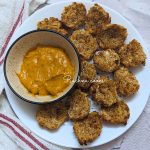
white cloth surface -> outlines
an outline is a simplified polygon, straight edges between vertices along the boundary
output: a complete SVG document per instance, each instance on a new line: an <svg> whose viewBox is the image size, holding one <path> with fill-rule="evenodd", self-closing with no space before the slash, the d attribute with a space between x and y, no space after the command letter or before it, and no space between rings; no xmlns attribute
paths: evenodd
<svg viewBox="0 0 150 150"><path fill-rule="evenodd" d="M150 1L148 0L94 0L97 2L101 2L99 3L105 4L121 13L121 14L129 20L137 29L140 33L144 39L149 50L150 48L150 42L149 44L150 38ZM131 149L132 150L149 150L150 146L150 133L149 135L150 129L150 123L148 122L150 118L150 101L149 101L143 113L138 120L130 130L126 133L117 139L105 145L94 148L88 149L91 150L112 150L116 149L125 150ZM6 39L8 33L9 33L21 7L23 2L23 0L11 0L11 2L8 0L1 0L0 3L0 48L1 50L2 46ZM11 150L22 149L26 149L14 138L14 134L13 136L8 133L5 129L0 126L0 148L1 150L5 150L9 149ZM50 4L50 3L55 2L55 0L31 0L27 0L25 4L25 7L23 15L23 20L28 17L28 15L32 13L40 5L46 2ZM15 116L8 103L5 96L1 95L0 100L0 112L7 114L12 117L15 117L15 120L19 121ZM0 66L0 92L3 88L3 83L2 70L2 66ZM44 144L48 145L51 150L56 150L57 148L53 145L40 139ZM58 147L58 149L62 149L66 150L66 148L60 148ZM62 0L58 0L56 1L61 1Z"/></svg>

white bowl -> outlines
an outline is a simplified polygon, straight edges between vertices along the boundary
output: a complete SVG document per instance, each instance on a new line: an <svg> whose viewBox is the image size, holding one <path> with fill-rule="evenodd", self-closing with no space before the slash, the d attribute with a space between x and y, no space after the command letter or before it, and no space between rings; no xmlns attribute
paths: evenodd
<svg viewBox="0 0 150 150"><path fill-rule="evenodd" d="M24 100L28 102L41 104L45 103L49 103L63 98L68 94L69 94L75 85L75 82L71 82L71 84L62 92L56 97L53 97L49 95L47 96L43 96L35 95L35 96L28 92L28 90L23 86L18 77L17 74L20 70L23 60L24 57L28 50L39 45L51 45L51 46L63 48L68 55L72 63L75 67L75 74L73 80L75 80L76 82L79 72L80 68L79 57L77 51L75 47L71 42L71 41L62 35L54 31L40 30L35 30L25 34L20 37L12 44L7 53L6 56L4 64L4 75L7 82L10 88L13 92L15 94L23 100Z"/></svg>

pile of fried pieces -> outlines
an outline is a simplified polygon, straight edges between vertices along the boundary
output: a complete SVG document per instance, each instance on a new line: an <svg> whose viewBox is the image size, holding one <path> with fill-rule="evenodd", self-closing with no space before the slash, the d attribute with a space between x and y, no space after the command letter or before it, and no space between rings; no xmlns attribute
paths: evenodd
<svg viewBox="0 0 150 150"><path fill-rule="evenodd" d="M84 4L74 2L65 8L61 15L61 21L53 17L47 18L39 22L37 26L38 29L45 29L54 30L68 37L75 45L81 58L81 66L80 81L87 81L85 82L78 82L77 86L73 93L67 98L67 101L60 101L50 104L42 105L38 110L36 114L36 118L40 126L52 130L58 129L65 121L70 120L73 122L73 130L78 140L81 145L94 141L100 134L102 130L102 123L105 122L112 124L120 124L126 125L130 115L130 111L128 105L119 97L127 97L132 95L138 91L139 87L138 81L133 73L128 68L138 67L142 64L144 65L146 60L146 56L140 43L135 38L128 44L124 43L128 35L126 27L116 24L111 24L111 17L100 5L96 4L90 8L88 12L86 10ZM90 98L97 103L96 104L101 106L100 112L90 112ZM98 72L103 72L112 74L112 78L105 75L100 76ZM97 82L90 82L94 80Z"/></svg>

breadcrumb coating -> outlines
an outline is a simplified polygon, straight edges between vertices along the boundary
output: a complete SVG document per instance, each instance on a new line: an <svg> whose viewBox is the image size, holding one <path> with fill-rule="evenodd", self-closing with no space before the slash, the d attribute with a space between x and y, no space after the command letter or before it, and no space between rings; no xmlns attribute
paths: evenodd
<svg viewBox="0 0 150 150"><path fill-rule="evenodd" d="M145 54L143 49L141 45L137 40L133 39L128 45L125 45L121 47L118 53L120 57L121 61L122 64L127 67L136 67L142 64L145 64L146 58L146 54Z"/></svg>
<svg viewBox="0 0 150 150"><path fill-rule="evenodd" d="M53 30L62 34L65 36L69 35L68 34L67 30L65 30L62 26L61 20L60 22L57 18L52 17L48 18L50 19L46 18L43 20L39 22L38 21L37 28L37 29L41 30L39 29L44 29Z"/></svg>
<svg viewBox="0 0 150 150"><path fill-rule="evenodd" d="M110 24L103 26L104 27L98 29L97 32L97 39L99 46L103 49L116 49L122 46L127 37L127 29L124 27L120 25L114 24Z"/></svg>
<svg viewBox="0 0 150 150"><path fill-rule="evenodd" d="M40 106L41 107L37 110L36 114L36 118L38 122L41 127L46 128L50 130L54 130L59 128L67 119L68 121L68 109L66 105L64 103L60 102L55 102L57 103L48 104Z"/></svg>
<svg viewBox="0 0 150 150"><path fill-rule="evenodd" d="M101 110L102 119L105 121L109 123L116 124L122 124L126 125L128 120L130 116L130 111L128 105L123 101L118 101L118 102L110 107L102 107Z"/></svg>
<svg viewBox="0 0 150 150"><path fill-rule="evenodd" d="M99 5L98 4L94 4L94 6L89 9L91 10L89 10L86 18L85 29L89 31L90 33L95 34L97 29L97 28L101 28L102 26L110 23L111 22L111 18L107 12Z"/></svg>
<svg viewBox="0 0 150 150"><path fill-rule="evenodd" d="M84 118L89 114L90 108L90 102L88 97L87 94L78 89L76 89L72 94L69 99L70 101L70 107L68 112L69 116L70 119L73 120L80 120Z"/></svg>
<svg viewBox="0 0 150 150"><path fill-rule="evenodd" d="M93 56L95 52L98 48L98 44L97 43L96 38L93 37L88 31L82 30L77 30L75 31L74 31L70 38L73 43L76 47L79 53L82 58L82 59L86 60L90 60Z"/></svg>
<svg viewBox="0 0 150 150"><path fill-rule="evenodd" d="M108 72L112 72L118 69L120 65L120 59L119 55L113 50L109 49L104 51L99 51L94 55L93 60L96 67L97 68L102 71Z"/></svg>
<svg viewBox="0 0 150 150"><path fill-rule="evenodd" d="M40 106L36 113L36 120L41 127L50 130L56 130L66 121L70 119L73 124L73 131L80 145L86 145L99 137L102 131L103 124L101 123L105 122L116 125L126 125L130 116L130 110L125 101L119 99L119 96L129 97L138 91L140 86L136 76L127 68L132 67L137 67L142 64L146 64L146 55L140 43L134 38L129 44L125 44L125 41L128 35L127 29L123 26L116 24L111 24L111 16L98 4L94 4L87 12L84 4L79 2L73 2L73 3L65 7L61 15L61 20L53 17L42 19L37 25L37 30L42 30L42 29L55 31L69 38L76 47L81 59L81 66L80 77L77 84L77 87L65 101L60 101ZM94 105L100 105L101 110L100 113L95 111L90 113L90 98L95 101ZM96 70L98 70L103 74L113 74L113 80L107 76L98 76Z"/></svg>
<svg viewBox="0 0 150 150"><path fill-rule="evenodd" d="M101 77L99 76L96 80L96 82L92 83L91 87L90 88L90 92L92 95L92 100L93 100L107 107L109 107L118 101L118 97L117 93L116 84L112 79L110 79L106 76L101 76Z"/></svg>
<svg viewBox="0 0 150 150"><path fill-rule="evenodd" d="M78 83L78 87L80 87L82 89L88 89L90 86L92 82L92 80L94 80L96 76L96 70L94 64L90 64L90 63L86 61L82 61L81 64L80 80L80 82Z"/></svg>
<svg viewBox="0 0 150 150"><path fill-rule="evenodd" d="M121 68L116 71L115 70L114 77L115 82L116 80L117 86L117 90L119 95L125 96L129 96L137 92L139 88L140 85L139 85L138 81L133 73L126 68L125 67L121 67Z"/></svg>
<svg viewBox="0 0 150 150"><path fill-rule="evenodd" d="M81 145L85 145L90 142L94 141L100 134L102 130L102 125L101 116L97 113L99 112L91 112L86 118L80 121L78 121L74 122L73 126L74 132L78 140Z"/></svg>
<svg viewBox="0 0 150 150"><path fill-rule="evenodd" d="M76 29L85 24L86 13L86 9L84 5L85 4L74 2L70 5L65 7L63 13L61 15L61 19L64 24L68 27L72 29Z"/></svg>

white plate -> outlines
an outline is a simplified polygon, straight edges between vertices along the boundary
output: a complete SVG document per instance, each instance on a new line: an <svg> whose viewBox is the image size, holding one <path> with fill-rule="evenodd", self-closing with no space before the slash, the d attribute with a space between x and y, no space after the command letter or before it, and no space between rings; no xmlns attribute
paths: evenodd
<svg viewBox="0 0 150 150"><path fill-rule="evenodd" d="M87 145L88 146L80 146L78 142L73 133L72 124L72 123L68 121L63 125L55 132L51 132L44 129L40 128L35 118L35 114L37 106L23 101L13 94L6 84L5 88L8 98L11 105L14 111L18 117L23 123L23 124L40 137L48 141L58 145L75 148L92 147L104 144L118 137L127 131L135 122L141 114L145 106L148 99L150 90L149 86L150 76L150 63L147 58L146 66L142 68L139 68L135 70L134 71L140 83L140 89L138 93L134 96L132 96L131 100L127 100L127 103L130 109L131 116L130 117L127 125L125 126L108 126L104 125L102 132L99 138L98 138L93 142L92 143ZM72 3L70 2L59 2L61 3L56 3L49 6L47 6L38 11L28 18L14 34L10 42L8 48L12 43L15 39L16 39L21 35L29 31L36 29L36 25L38 21L42 20L44 18L52 16L55 17L60 18L62 12L64 8L64 7ZM129 35L126 41L127 43L133 39L134 38L136 38L143 46L148 58L148 52L141 37L135 28L122 16L117 12L103 5L103 6L107 12L109 12L112 18L112 23L116 23L125 26L128 30ZM91 2L84 2L85 5L88 10L94 4Z"/></svg>

